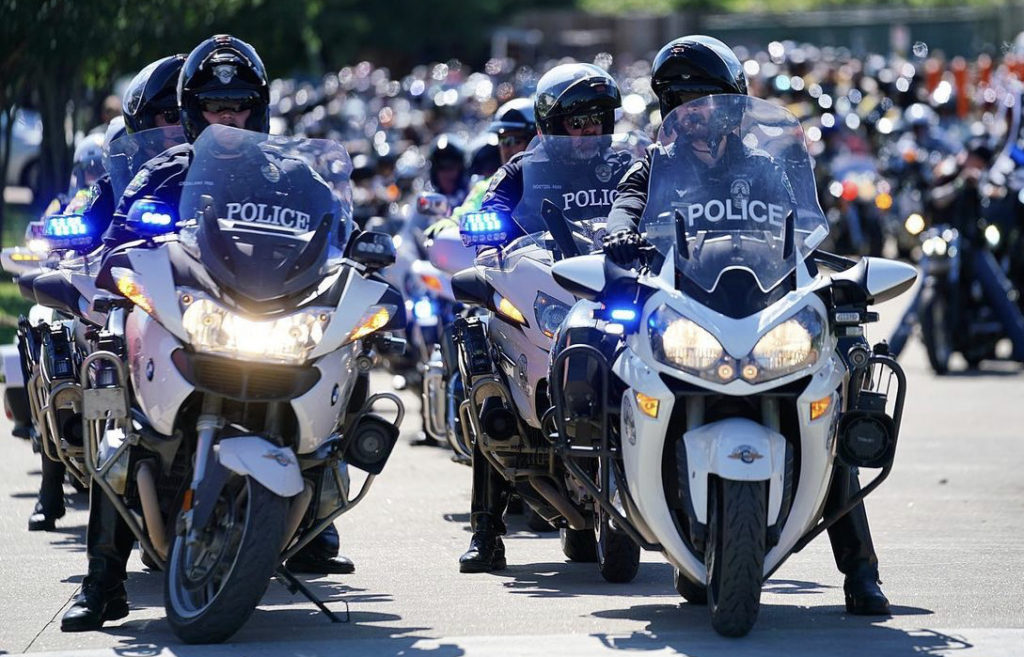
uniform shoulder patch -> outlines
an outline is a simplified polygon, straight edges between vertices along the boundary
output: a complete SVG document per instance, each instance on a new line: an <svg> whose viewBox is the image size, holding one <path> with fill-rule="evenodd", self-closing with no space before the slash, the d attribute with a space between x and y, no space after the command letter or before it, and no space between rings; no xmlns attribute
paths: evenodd
<svg viewBox="0 0 1024 657"><path fill-rule="evenodd" d="M149 182L150 176L150 172L143 167L130 182L126 188L124 194L127 195L135 195Z"/></svg>

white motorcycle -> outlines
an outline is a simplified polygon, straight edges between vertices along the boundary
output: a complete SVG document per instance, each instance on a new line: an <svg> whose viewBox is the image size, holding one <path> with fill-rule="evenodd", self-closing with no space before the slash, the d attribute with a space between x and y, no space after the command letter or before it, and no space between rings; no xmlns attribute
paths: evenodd
<svg viewBox="0 0 1024 657"><path fill-rule="evenodd" d="M683 105L665 118L651 165L649 195L640 227L655 251L639 274L615 266L597 254L555 263L553 277L583 299L562 329L571 331L574 321L608 335L623 335L611 356L587 344L571 345L555 357L552 372L559 372L574 358L590 359L604 374L594 379L594 399L605 400L595 416L608 430L591 442L571 437L567 428L582 418L560 394L554 393L560 452L567 467L599 502L603 521L630 533L645 549L661 551L676 568L676 588L688 601L708 603L714 628L725 636L744 636L756 621L762 584L790 556L859 503L887 477L893 462L907 383L902 371L882 345L867 349L862 324L878 319L868 305L891 299L910 288L918 273L912 266L876 258L851 261L815 251L829 228L817 202L812 172L799 122L782 108L747 96L715 95ZM838 511L823 513L836 459L849 466L881 469L875 478ZM599 477L584 479L596 460Z"/></svg>
<svg viewBox="0 0 1024 657"><path fill-rule="evenodd" d="M473 268L455 274L452 284L456 300L491 311L487 317L461 317L454 322L459 367L466 398L461 404L462 452L471 453L474 445L544 520L560 528L564 554L573 561L598 561L601 574L611 582L628 582L636 575L640 550L628 535L616 534L616 549L599 552L595 530L596 504L574 474L566 471L551 439L545 418L549 410L548 373L550 354L557 332L576 298L554 283L550 270L558 259L590 252L615 195L615 185L634 158L631 153L613 148L612 136L583 137L545 136L534 140L523 159L523 195L512 217L502 217L493 212L468 213L460 218L460 228L467 245L503 244L515 224L522 236L499 249L486 249L478 255Z"/></svg>
<svg viewBox="0 0 1024 657"><path fill-rule="evenodd" d="M120 340L124 352L93 351L81 366L86 465L150 557L165 569L165 609L173 631L186 642L225 641L246 622L275 573L331 614L281 565L337 518L362 500L391 453L405 409L393 393L367 394L366 375L380 353L405 344L387 331L404 326L402 295L373 273L395 260L390 236L370 232L354 237L345 258L334 241L348 210L342 181L352 168L343 147L330 141L277 138L222 126L210 126L198 138L178 209L149 196L134 201L126 221L145 240L123 245L108 255L95 282L113 295L94 301L109 316L104 333ZM350 497L347 463L368 473L358 493ZM370 411L379 401L388 401L397 409L393 420ZM107 385L93 375L98 368L116 373Z"/></svg>

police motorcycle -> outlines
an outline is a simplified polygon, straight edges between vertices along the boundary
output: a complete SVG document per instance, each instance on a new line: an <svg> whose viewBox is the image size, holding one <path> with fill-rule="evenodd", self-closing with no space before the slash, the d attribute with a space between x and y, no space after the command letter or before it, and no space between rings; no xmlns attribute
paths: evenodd
<svg viewBox="0 0 1024 657"><path fill-rule="evenodd" d="M361 502L395 446L405 409L393 393L368 394L364 376L380 353L403 345L389 331L402 327L402 295L374 273L395 260L390 236L366 232L352 238L345 256L333 240L349 209L306 164L342 179L351 168L345 149L334 142L270 137L266 134L213 125L199 135L177 209L151 196L135 200L126 221L141 238L108 253L96 278L97 288L110 294L96 298L92 306L109 314L96 346L81 363L85 464L149 556L165 573L165 610L174 633L188 643L225 641L247 621L274 575L308 597L335 621L333 614L282 565L329 524ZM367 473L358 492L351 495L347 464ZM382 406L394 407L393 420L374 411ZM106 378L92 376L95 365L112 374Z"/></svg>
<svg viewBox="0 0 1024 657"><path fill-rule="evenodd" d="M32 423L42 452L50 459L64 464L69 478L77 489L88 488L90 473L86 466L82 432L82 388L79 377L81 364L98 336L97 330L106 324L107 312L90 305L98 293L95 283L102 259L102 251L93 251L106 225L97 225L98 218L90 212L93 190L71 187L69 204L43 217L27 236L28 250L38 255L35 269L17 271L21 295L34 303L28 315L19 320L17 349L25 383ZM112 142L103 154L104 166L110 174L113 194L119 197L145 161L167 148L185 142L184 134L179 126L142 131ZM17 262L25 257L24 250L3 255Z"/></svg>
<svg viewBox="0 0 1024 657"><path fill-rule="evenodd" d="M869 349L863 337L863 324L878 319L869 306L895 297L913 285L917 271L909 265L868 256L858 262L816 251L829 227L817 202L812 172L798 120L782 108L749 96L713 95L682 105L665 118L651 166L649 196L640 226L650 244L646 266L638 272L623 269L595 254L554 263L553 278L582 300L562 326L565 333L579 325L620 340L611 358L588 343L571 344L555 357L551 371L558 372L575 358L587 358L603 375L593 377L593 405L580 413L552 385L558 454L570 474L598 504L603 521L627 533L645 549L662 552L675 569L675 588L688 602L708 604L713 627L724 636L745 636L756 621L762 584L786 560L877 488L892 468L906 391L906 376L881 344ZM836 459L852 466L881 469L875 478L836 513L822 517ZM709 170L693 163L722 144L741 161ZM580 431L580 422L602 427L604 433Z"/></svg>
<svg viewBox="0 0 1024 657"><path fill-rule="evenodd" d="M78 212L93 200L94 192L90 185L103 174L105 168L103 160L102 137L90 134L79 143L72 159L72 172L67 190L52 200L38 220L30 222L26 228L23 245L3 248L0 252L0 267L16 279L40 268L55 266L59 252L51 253L50 244L43 236L46 219L53 215ZM0 346L5 385L4 402L6 411L13 422L15 435L27 438L33 434L31 412L25 385L27 379L20 352L26 347L16 338L12 344ZM29 315L41 317L45 309L36 306ZM31 436L38 441L38 432ZM34 444L37 449L42 446Z"/></svg>
<svg viewBox="0 0 1024 657"><path fill-rule="evenodd" d="M555 335L576 298L552 281L551 266L563 258L591 252L604 230L603 222L615 196L615 187L634 156L627 151L613 150L611 137L546 136L535 138L523 158L523 195L511 218L487 211L463 214L459 223L464 242L471 246L505 244L514 227L523 235L500 248L481 249L472 268L457 273L451 282L455 296L462 303L490 311L482 316L462 316L455 321L454 334L458 367L465 393L458 409L462 432L460 451L471 455L475 446L541 519L559 528L563 553L572 561L596 561L597 506L578 476L566 470L551 438L548 366ZM631 582L639 566L639 549L629 536L616 534L617 544L598 564L602 577L611 582Z"/></svg>

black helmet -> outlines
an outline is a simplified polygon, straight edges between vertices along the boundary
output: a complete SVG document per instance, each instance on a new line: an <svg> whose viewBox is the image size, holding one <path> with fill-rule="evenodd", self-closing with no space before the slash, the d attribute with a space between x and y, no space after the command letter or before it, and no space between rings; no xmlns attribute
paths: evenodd
<svg viewBox="0 0 1024 657"><path fill-rule="evenodd" d="M663 117L680 105L695 98L718 93L747 94L747 86L742 64L730 48L716 38L702 35L690 35L673 40L664 46L657 54L652 65L651 86L660 103L661 113Z"/></svg>
<svg viewBox="0 0 1024 657"><path fill-rule="evenodd" d="M484 133L484 138L478 142L472 150L468 170L469 176L491 177L502 164L501 154L498 144L498 136L493 133Z"/></svg>
<svg viewBox="0 0 1024 657"><path fill-rule="evenodd" d="M456 136L449 134L441 134L434 141L429 152L428 161L433 169L445 163L454 163L464 168L466 165L466 152L460 141Z"/></svg>
<svg viewBox="0 0 1024 657"><path fill-rule="evenodd" d="M541 133L551 135L566 135L563 119L570 116L601 113L603 135L614 132L615 110L621 107L621 96L617 84L607 72L593 64L576 63L559 65L544 74L538 82L534 107L536 119Z"/></svg>
<svg viewBox="0 0 1024 657"><path fill-rule="evenodd" d="M126 131L130 134L157 127L154 119L161 113L169 124L177 124L179 120L179 110L177 94L177 87L179 75L185 60L185 55L178 54L160 59L149 64L138 73L129 84L122 105L122 113Z"/></svg>
<svg viewBox="0 0 1024 657"><path fill-rule="evenodd" d="M191 143L208 124L203 117L200 100L221 100L239 103L252 111L244 126L248 130L269 133L269 88L266 71L260 57L252 46L230 35L216 35L199 44L187 57L178 82L178 99L182 114L181 123L187 138Z"/></svg>
<svg viewBox="0 0 1024 657"><path fill-rule="evenodd" d="M536 132L536 123L533 103L527 98L522 97L512 99L498 108L490 125L487 130L500 136L506 132L520 132L532 134Z"/></svg>

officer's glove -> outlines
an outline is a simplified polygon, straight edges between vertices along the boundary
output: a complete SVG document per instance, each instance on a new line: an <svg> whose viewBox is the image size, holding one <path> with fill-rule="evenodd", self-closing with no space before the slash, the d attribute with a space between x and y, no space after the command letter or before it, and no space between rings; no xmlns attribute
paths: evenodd
<svg viewBox="0 0 1024 657"><path fill-rule="evenodd" d="M602 241L604 253L616 264L623 267L627 267L640 256L640 248L643 243L641 235L635 231L626 229L617 231L604 236Z"/></svg>

